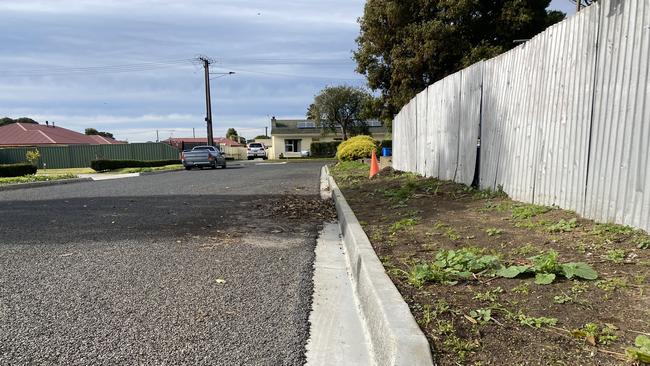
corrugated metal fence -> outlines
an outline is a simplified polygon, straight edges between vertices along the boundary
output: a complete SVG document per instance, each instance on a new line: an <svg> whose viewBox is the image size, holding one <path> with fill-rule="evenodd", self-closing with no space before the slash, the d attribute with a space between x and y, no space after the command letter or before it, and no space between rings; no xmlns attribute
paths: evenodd
<svg viewBox="0 0 650 366"><path fill-rule="evenodd" d="M6 148L0 149L0 164L20 163L26 161L26 152L30 150L38 150L41 155L39 162L41 168L45 163L47 168L56 169L90 167L91 160L100 159L141 160L164 160L179 159L179 150L167 144L161 143L134 143L132 144L100 145L79 145L44 147L34 147Z"/></svg>
<svg viewBox="0 0 650 366"><path fill-rule="evenodd" d="M430 86L403 108L394 120L394 168L470 184L478 167L479 183L482 188L496 189L500 187L514 199L544 205L556 205L603 222L615 222L650 230L650 1L603 0L549 29L523 45L493 59L473 65ZM480 161L477 167L477 141L481 138Z"/></svg>

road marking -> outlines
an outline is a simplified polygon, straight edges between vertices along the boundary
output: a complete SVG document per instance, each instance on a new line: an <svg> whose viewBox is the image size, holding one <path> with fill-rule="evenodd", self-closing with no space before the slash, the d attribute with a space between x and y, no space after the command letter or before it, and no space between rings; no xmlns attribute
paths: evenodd
<svg viewBox="0 0 650 366"><path fill-rule="evenodd" d="M282 162L278 163L258 163L255 165L284 165L288 163L286 162Z"/></svg>

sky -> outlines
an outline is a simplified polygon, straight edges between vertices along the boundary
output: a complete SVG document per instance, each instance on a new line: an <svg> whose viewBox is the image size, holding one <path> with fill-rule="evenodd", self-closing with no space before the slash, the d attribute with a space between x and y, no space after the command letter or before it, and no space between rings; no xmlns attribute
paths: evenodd
<svg viewBox="0 0 650 366"><path fill-rule="evenodd" d="M46 120L79 132L89 127L113 133L117 139L133 142L155 141L173 137L205 137L205 92L203 68L194 60L203 54L214 61L211 67L212 110L215 136L223 136L231 126L248 139L264 133L273 115L281 119L303 118L316 93L328 85L366 86L363 76L356 73L352 54L359 31L357 20L363 13L364 0L110 0L0 0L0 117L31 117L42 123ZM574 7L569 0L553 0L551 7L571 14ZM235 75L220 75L232 71Z"/></svg>

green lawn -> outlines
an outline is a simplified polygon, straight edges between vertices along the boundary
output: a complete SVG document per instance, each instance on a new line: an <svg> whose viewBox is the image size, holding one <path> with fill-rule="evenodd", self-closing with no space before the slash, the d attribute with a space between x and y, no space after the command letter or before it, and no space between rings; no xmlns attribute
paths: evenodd
<svg viewBox="0 0 650 366"><path fill-rule="evenodd" d="M39 169L37 172L37 176L56 176L70 174L76 175L81 174L90 174L97 173L93 169L89 168L70 168L66 169Z"/></svg>
<svg viewBox="0 0 650 366"><path fill-rule="evenodd" d="M125 168L109 171L106 173L111 174L124 174L131 173L154 172L159 171L178 170L183 169L183 164L175 164L159 167L134 168Z"/></svg>
<svg viewBox="0 0 650 366"><path fill-rule="evenodd" d="M36 175L17 177L6 177L0 178L0 185L14 184L21 183L26 183L57 180L72 179L77 178L77 175L71 174L62 174L58 175Z"/></svg>

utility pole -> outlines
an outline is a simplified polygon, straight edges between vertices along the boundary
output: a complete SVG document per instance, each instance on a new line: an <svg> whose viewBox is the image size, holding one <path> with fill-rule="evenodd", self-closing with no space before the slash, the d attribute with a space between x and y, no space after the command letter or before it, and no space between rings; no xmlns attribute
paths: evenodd
<svg viewBox="0 0 650 366"><path fill-rule="evenodd" d="M580 12L581 10L582 4L582 0L576 0L576 12Z"/></svg>
<svg viewBox="0 0 650 366"><path fill-rule="evenodd" d="M195 128L193 128L193 138L196 138L195 132Z"/></svg>
<svg viewBox="0 0 650 366"><path fill-rule="evenodd" d="M206 116L205 120L207 125L207 145L214 146L213 132L212 117L211 102L210 91L210 78L209 65L211 64L211 60L206 57L202 56L197 59L203 63L205 79L206 108Z"/></svg>
<svg viewBox="0 0 650 366"><path fill-rule="evenodd" d="M265 126L265 136L268 137L268 126Z"/></svg>
<svg viewBox="0 0 650 366"><path fill-rule="evenodd" d="M157 138L156 137L156 142L159 142L159 132L160 131L156 130L156 134Z"/></svg>

